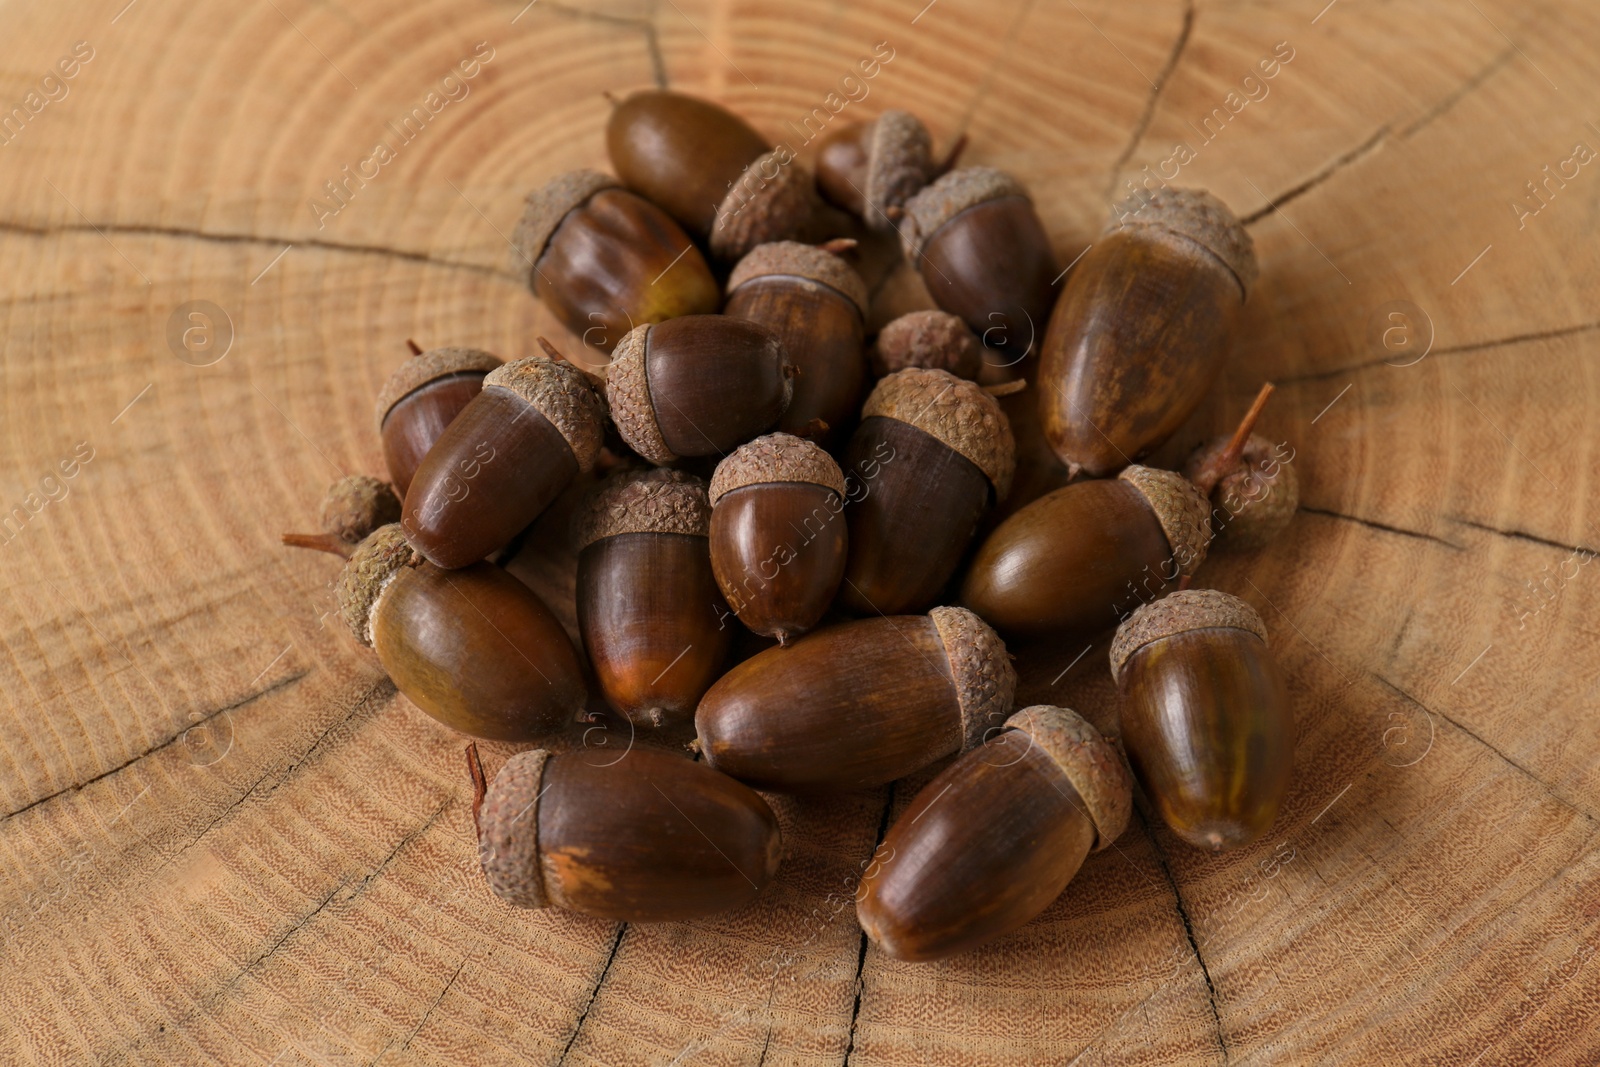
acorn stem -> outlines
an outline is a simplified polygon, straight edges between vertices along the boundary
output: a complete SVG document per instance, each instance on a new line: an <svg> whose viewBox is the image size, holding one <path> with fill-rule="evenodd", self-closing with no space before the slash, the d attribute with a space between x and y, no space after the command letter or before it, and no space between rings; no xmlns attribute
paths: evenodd
<svg viewBox="0 0 1600 1067"><path fill-rule="evenodd" d="M419 356L423 353L423 349L413 340L408 338L405 343L414 356Z"/></svg>
<svg viewBox="0 0 1600 1067"><path fill-rule="evenodd" d="M1208 498L1214 486L1238 464L1255 424L1276 387L1270 381L1262 386L1250 408L1241 421L1228 445L1213 461L1200 471L1195 479L1195 486Z"/></svg>
<svg viewBox="0 0 1600 1067"><path fill-rule="evenodd" d="M842 237L828 240L817 246L820 250L831 254L838 255L855 250L859 243L855 238Z"/></svg>
<svg viewBox="0 0 1600 1067"><path fill-rule="evenodd" d="M281 536L282 543L287 546L317 550L338 555L344 558L350 557L353 547L334 535L325 533L319 534L286 533Z"/></svg>
<svg viewBox="0 0 1600 1067"><path fill-rule="evenodd" d="M956 165L968 142L968 136L963 132L952 145L945 157L935 168L933 175L933 180L941 177L953 169Z"/></svg>
<svg viewBox="0 0 1600 1067"><path fill-rule="evenodd" d="M982 391L991 397L1000 398L1016 394L1026 389L1028 384L1026 378L1018 378L1013 380L980 387Z"/></svg>
<svg viewBox="0 0 1600 1067"><path fill-rule="evenodd" d="M487 788L487 781L479 755L476 743L472 742L466 747L465 752L469 776L473 785L474 794L471 808L476 836L481 840L480 812Z"/></svg>

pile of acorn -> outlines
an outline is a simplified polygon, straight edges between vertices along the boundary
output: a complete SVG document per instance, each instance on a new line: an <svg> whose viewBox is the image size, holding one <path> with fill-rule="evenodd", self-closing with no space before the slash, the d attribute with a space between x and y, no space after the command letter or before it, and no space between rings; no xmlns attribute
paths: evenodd
<svg viewBox="0 0 1600 1067"><path fill-rule="evenodd" d="M968 949L1022 926L1061 893L1090 850L1109 846L1129 821L1134 779L1173 832L1202 849L1253 842L1273 823L1289 777L1293 731L1284 683L1257 612L1235 596L1187 586L1217 535L1255 547L1287 523L1298 500L1294 472L1251 427L1272 387L1266 385L1238 433L1201 447L1182 474L1137 464L1184 425L1216 378L1256 271L1251 240L1229 209L1204 191L1161 189L1116 214L1055 296L1057 265L1026 188L1005 172L935 160L927 128L902 110L836 130L819 148L813 173L725 108L678 93L648 90L614 103L606 139L616 178L586 169L560 175L531 195L515 236L517 271L560 321L611 358L602 377L550 353L508 363L468 347L419 350L382 387L376 414L390 480L345 478L329 494L322 533L284 539L349 557L336 588L343 617L408 699L438 720L472 737L551 744L516 753L489 783L470 748L481 864L492 890L512 903L632 921L679 920L747 904L774 875L783 854L777 819L758 791L819 795L883 785L955 756L889 830L856 895L861 928L890 955L921 961ZM1077 643L1115 628L1110 660L1120 693L1120 743L1065 707L1012 707L1018 677L1004 643ZM550 607L500 563L559 497L571 513L579 649ZM940 309L890 320L867 344L869 292L858 266L863 244L896 238ZM598 714L635 734L623 758L562 742ZM1048 321L1039 357L979 340L1026 338Z"/></svg>

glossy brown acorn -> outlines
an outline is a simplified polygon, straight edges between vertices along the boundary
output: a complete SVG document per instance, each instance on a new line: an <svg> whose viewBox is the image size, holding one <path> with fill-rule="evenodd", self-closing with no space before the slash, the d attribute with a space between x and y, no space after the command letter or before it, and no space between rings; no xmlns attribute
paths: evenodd
<svg viewBox="0 0 1600 1067"><path fill-rule="evenodd" d="M636 725L655 728L688 724L702 694L716 680L727 657L733 629L713 575L708 540L710 513L705 482L685 473L661 468L614 473L586 497L574 518L577 564L577 608L580 633L601 690L610 705Z"/></svg>
<svg viewBox="0 0 1600 1067"><path fill-rule="evenodd" d="M406 498L402 525L415 548L435 565L448 569L468 566L504 546L539 515L578 473L591 469L602 442L605 418L601 398L582 372L567 362L532 356L497 369L485 378L482 392L469 403L443 433L420 465Z"/></svg>
<svg viewBox="0 0 1600 1067"><path fill-rule="evenodd" d="M794 370L777 335L763 325L722 315L685 316L633 330L619 343L608 371L606 389L612 418L625 443L652 463L667 464L683 457L722 455L774 426L790 404Z"/></svg>
<svg viewBox="0 0 1600 1067"><path fill-rule="evenodd" d="M863 420L849 443L845 468L852 478L852 499L847 507L849 558L839 603L854 613L891 615L921 610L935 602L957 566L984 512L1008 490L1015 459L1011 431L996 401L975 384L940 370L909 368L884 378L871 393L863 410Z"/></svg>
<svg viewBox="0 0 1600 1067"><path fill-rule="evenodd" d="M528 197L525 212L513 236L513 269L566 327L588 344L608 353L633 327L684 315L716 312L720 299L719 286L699 250L679 225L655 204L621 186L615 179L589 169L561 174Z"/></svg>
<svg viewBox="0 0 1600 1067"><path fill-rule="evenodd" d="M909 367L916 367L943 370L963 379L977 379L983 367L983 347L973 332L960 317L937 309L911 311L892 320L881 329L871 351L870 362L873 374L880 378Z"/></svg>
<svg viewBox="0 0 1600 1067"><path fill-rule="evenodd" d="M862 219L872 229L893 229L892 213L904 207L907 200L934 178L937 169L932 157L932 139L924 124L913 115L903 110L889 110L870 121L844 124L825 136L819 143L816 168L818 189L828 201Z"/></svg>
<svg viewBox="0 0 1600 1067"><path fill-rule="evenodd" d="M540 748L511 756L485 794L480 817L479 858L491 889L502 898L522 908L557 907L592 916L626 922L679 921L736 908L754 899L775 874L783 852L776 816L761 797L735 780L677 754L635 746L619 758L608 750L577 750L554 755Z"/></svg>
<svg viewBox="0 0 1600 1067"><path fill-rule="evenodd" d="M1057 270L1049 241L1025 188L1011 176L987 166L953 169L907 201L900 231L906 257L918 270L937 305L963 318L988 346L1027 352L1044 333Z"/></svg>
<svg viewBox="0 0 1600 1067"><path fill-rule="evenodd" d="M398 495L403 499L420 463L447 426L481 390L484 376L501 365L501 360L487 352L471 348L447 347L415 353L413 358L395 370L380 390L376 406L376 420L387 468Z"/></svg>
<svg viewBox="0 0 1600 1067"><path fill-rule="evenodd" d="M1004 730L956 760L921 791L887 833L857 894L857 918L869 938L892 957L914 961L933 960L978 947L1025 925L1061 894L1090 851L1106 848L1125 828L1131 809L1131 779L1115 749L1073 710L1035 705L1010 716Z"/></svg>
<svg viewBox="0 0 1600 1067"><path fill-rule="evenodd" d="M853 267L828 249L787 241L761 245L740 261L729 278L725 315L764 325L776 334L796 371L791 402L777 425L780 431L826 442L844 441L860 403L866 376L863 352L864 318L868 304L866 285Z"/></svg>
<svg viewBox="0 0 1600 1067"><path fill-rule="evenodd" d="M1190 416L1215 380L1236 328L1245 296L1257 273L1251 238L1225 204L1203 191L1162 188L1136 211L1119 213L1072 272L1056 304L1043 347L1038 391L1047 439L1072 473L1106 476L1156 449Z"/></svg>
<svg viewBox="0 0 1600 1067"><path fill-rule="evenodd" d="M358 544L379 527L399 521L402 503L387 483L367 475L347 475L331 485L324 499L320 515L321 532L317 534L284 534L282 540L285 545L323 550L348 557Z"/></svg>
<svg viewBox="0 0 1600 1067"><path fill-rule="evenodd" d="M577 655L558 619L532 591L497 566L482 562L449 572L416 558L399 525L387 525L370 535L349 559L337 585L341 615L359 641L374 649L397 689L430 716L463 733L495 740L534 741L560 732L582 712L587 696Z"/></svg>
<svg viewBox="0 0 1600 1067"><path fill-rule="evenodd" d="M1119 628L1111 647L1111 663L1120 691L1122 737L1132 768L1168 826L1188 843L1210 850L1238 847L1258 839L1272 826L1288 786L1292 765L1293 721L1285 681L1267 645L1267 633L1258 613L1240 598L1212 590L1185 590L1142 607Z"/></svg>
<svg viewBox="0 0 1600 1067"><path fill-rule="evenodd" d="M837 592L846 562L845 478L837 463L817 445L782 432L756 439L737 450L719 464L709 486L711 565L721 592L741 622L753 632L785 642L812 628L823 616Z"/></svg>
<svg viewBox="0 0 1600 1067"><path fill-rule="evenodd" d="M774 150L747 122L715 103L669 90L649 90L634 93L614 107L607 126L607 149L614 168L623 182L666 211L720 260L735 261L760 244L795 237L810 220L816 201L811 175L786 144Z"/></svg>
<svg viewBox="0 0 1600 1067"><path fill-rule="evenodd" d="M706 762L758 789L780 792L836 792L872 787L908 775L942 757L978 745L1009 713L1017 679L1002 641L978 617L959 608L936 608L927 616L876 617L819 630L783 647L764 651L734 667L704 695L694 719Z"/></svg>

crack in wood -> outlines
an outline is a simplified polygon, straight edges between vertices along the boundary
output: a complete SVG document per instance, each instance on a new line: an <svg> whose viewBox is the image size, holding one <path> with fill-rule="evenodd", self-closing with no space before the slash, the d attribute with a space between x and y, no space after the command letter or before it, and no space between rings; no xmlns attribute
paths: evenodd
<svg viewBox="0 0 1600 1067"><path fill-rule="evenodd" d="M556 1067L563 1067L579 1035L602 986L617 955L621 942L629 924L619 923L609 954L592 988L565 1047L556 1062Z"/></svg>
<svg viewBox="0 0 1600 1067"><path fill-rule="evenodd" d="M1150 842L1158 864L1173 894L1177 913L1183 925L1188 943L1205 981L1208 1002L1213 1021L1216 1041L1226 1066L1232 1056L1224 1032L1217 1000L1216 989L1198 944L1190 917L1180 891L1156 834L1149 824L1143 812L1136 810L1136 814Z"/></svg>
<svg viewBox="0 0 1600 1067"><path fill-rule="evenodd" d="M1318 187L1346 168L1353 165L1382 148L1391 132L1387 124L1378 128L1373 135L1356 147L1338 156L1329 163L1306 179L1274 197L1262 208L1242 218L1241 223L1247 227Z"/></svg>
<svg viewBox="0 0 1600 1067"><path fill-rule="evenodd" d="M848 1030L847 1045L843 1062L844 1067L848 1067L854 1047L864 988L864 971L867 955L869 940L863 929L859 942L857 966L854 979L854 1001ZM895 783L890 782L886 790L885 800L873 846L868 858L870 866L871 857L876 854L888 831L895 793Z"/></svg>
<svg viewBox="0 0 1600 1067"><path fill-rule="evenodd" d="M664 90L670 87L664 59L660 49L659 34L655 21L659 8L659 3L651 3L650 15L642 17L618 15L602 11L592 11L548 0L543 6L554 13L581 21L590 21L637 30L643 35L656 87Z"/></svg>
<svg viewBox="0 0 1600 1067"><path fill-rule="evenodd" d="M428 1019L458 979L470 957L464 957L438 994L423 1014L416 1025L401 1045L399 1051L404 1052L422 1029ZM375 1067L387 1051L387 1045L369 1067Z"/></svg>
<svg viewBox="0 0 1600 1067"><path fill-rule="evenodd" d="M1389 533L1439 544L1456 551L1466 551L1463 546L1428 533L1421 532L1331 510L1304 505L1300 505L1296 511L1345 521L1383 532Z"/></svg>
<svg viewBox="0 0 1600 1067"><path fill-rule="evenodd" d="M1564 338L1600 329L1600 322L1589 322L1537 331L1532 331L1479 342L1470 342L1431 350L1423 359L1441 358L1483 351L1496 348ZM1388 357L1380 356L1363 362L1329 370L1312 372L1306 374L1281 377L1275 380L1281 386L1336 378L1381 366L1403 369L1402 365L1389 363Z"/></svg>
<svg viewBox="0 0 1600 1067"><path fill-rule="evenodd" d="M1566 551L1573 554L1581 553L1593 556L1600 554L1600 550L1566 543L1519 530L1506 530L1468 518L1456 516L1445 516L1449 521L1493 534L1506 539L1522 541L1542 546Z"/></svg>
<svg viewBox="0 0 1600 1067"><path fill-rule="evenodd" d="M1515 45L1510 45L1486 65L1466 80L1458 89L1447 96L1417 120L1400 131L1397 139L1406 140L1441 116L1467 95L1478 88L1508 63L1516 53Z"/></svg>
<svg viewBox="0 0 1600 1067"><path fill-rule="evenodd" d="M1131 158L1141 143L1153 118L1161 96L1166 85L1182 56L1190 39L1196 16L1193 0L1186 0L1180 30L1166 61L1156 78L1142 113L1133 130L1125 147L1111 167L1106 194L1107 201L1114 202L1117 181L1123 168Z"/></svg>

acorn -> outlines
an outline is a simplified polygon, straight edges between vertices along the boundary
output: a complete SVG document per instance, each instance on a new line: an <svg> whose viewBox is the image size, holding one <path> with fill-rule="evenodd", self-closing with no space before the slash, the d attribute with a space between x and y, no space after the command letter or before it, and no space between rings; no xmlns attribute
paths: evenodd
<svg viewBox="0 0 1600 1067"><path fill-rule="evenodd" d="M955 169L914 195L906 204L899 231L907 260L917 268L937 305L963 318L988 346L1027 352L1044 332L1057 270L1047 235L1025 188L1013 177L988 166Z"/></svg>
<svg viewBox="0 0 1600 1067"><path fill-rule="evenodd" d="M485 375L503 363L498 357L477 349L457 347L436 348L423 352L410 342L414 356L392 373L379 391L376 406L376 421L382 444L385 464L397 493L403 499L422 459L457 414L480 392Z"/></svg>
<svg viewBox="0 0 1600 1067"><path fill-rule="evenodd" d="M855 269L828 246L819 247L788 241L763 244L739 261L729 279L725 315L765 325L776 334L796 371L791 402L778 423L779 431L826 441L844 441L861 400L865 381L864 320L869 301L865 283Z"/></svg>
<svg viewBox="0 0 1600 1067"><path fill-rule="evenodd" d="M1038 704L1011 715L1003 731L963 755L925 786L892 826L875 855L877 874L863 880L857 895L857 915L863 931L882 951L899 960L926 961L977 948L1025 925L1057 898L1079 869L1089 852L1106 848L1124 831L1131 811L1131 778L1114 748L1075 711Z"/></svg>
<svg viewBox="0 0 1600 1067"><path fill-rule="evenodd" d="M968 610L941 607L924 616L886 616L846 623L810 633L785 647L767 649L731 669L703 696L695 717L699 746L708 764L762 791L815 793L865 789L911 774L940 758L979 745L1008 715L1018 678L1003 644L994 631Z"/></svg>
<svg viewBox="0 0 1600 1067"><path fill-rule="evenodd" d="M1139 210L1113 217L1105 232L1079 262L1058 299L1043 347L1039 390L1046 435L1053 449L1074 475L1107 476L1158 448L1187 420L1215 381L1240 319L1244 300L1257 272L1252 239L1228 207L1207 192L1184 189L1160 189Z"/></svg>
<svg viewBox="0 0 1600 1067"><path fill-rule="evenodd" d="M491 890L513 905L529 908L556 907L599 918L625 922L682 921L738 907L754 900L775 875L783 851L776 817L764 799L735 780L677 754L635 746L620 759L599 751L575 750L555 755L541 748L514 754L500 769L483 798L479 822L479 860Z"/></svg>
<svg viewBox="0 0 1600 1067"><path fill-rule="evenodd" d="M284 534L281 541L286 545L324 550L348 557L355 546L380 526L397 522L401 513L401 502L389 484L368 475L349 475L339 479L329 489L323 503L320 518L321 534Z"/></svg>
<svg viewBox="0 0 1600 1067"><path fill-rule="evenodd" d="M1009 425L997 402L977 385L941 370L908 368L882 379L866 400L861 423L849 443L845 468L862 489L847 505L849 556L840 604L854 613L894 615L922 610L935 602L957 566L984 512L1007 492L1014 468L1014 445Z"/></svg>
<svg viewBox="0 0 1600 1067"><path fill-rule="evenodd" d="M983 347L976 336L961 318L943 310L929 309L909 312L889 322L880 331L871 352L870 361L873 374L880 378L909 367L943 370L957 377L972 380L977 378L983 366Z"/></svg>
<svg viewBox="0 0 1600 1067"><path fill-rule="evenodd" d="M455 571L442 570L416 556L401 527L393 524L379 528L356 548L337 581L337 596L342 617L360 643L373 648L396 688L422 710L449 727L480 738L511 741L534 741L559 733L581 713L588 697L577 655L559 620L531 590L499 567L481 561Z"/></svg>
<svg viewBox="0 0 1600 1067"><path fill-rule="evenodd" d="M846 561L845 479L837 463L816 444L779 432L747 443L718 464L710 484L710 558L718 587L741 622L753 632L785 643L815 626L832 602L843 575Z"/></svg>
<svg viewBox="0 0 1600 1067"><path fill-rule="evenodd" d="M1194 572L1205 558L1211 534L1208 505L1200 490L1178 473L1133 465L1114 479L1079 481L1042 496L1001 523L981 545L966 574L959 601L1009 637L1089 636L1110 628L1131 611Z"/></svg>
<svg viewBox="0 0 1600 1067"><path fill-rule="evenodd" d="M1220 477L1211 493L1213 527L1222 544L1239 549L1259 549L1274 540L1290 522L1299 505L1298 476L1292 464L1293 452L1259 435L1250 435L1235 460ZM1185 472L1192 480L1200 476L1200 472L1215 464L1230 449L1230 438L1223 436L1214 439L1196 450L1185 464Z"/></svg>
<svg viewBox="0 0 1600 1067"><path fill-rule="evenodd" d="M713 575L708 539L711 512L703 479L668 469L643 469L614 473L586 496L573 519L578 554L576 579L578 626L601 691L610 705L637 726L658 728L688 723L702 694L716 680L727 657L733 629L724 621L729 612Z"/></svg>
<svg viewBox="0 0 1600 1067"><path fill-rule="evenodd" d="M536 356L498 367L485 378L482 390L449 425L419 466L406 499L402 525L415 548L435 565L448 569L468 566L504 546L535 519L580 472L587 473L595 462L604 435L605 417L602 399L581 370L564 361Z"/></svg>
<svg viewBox="0 0 1600 1067"><path fill-rule="evenodd" d="M1138 609L1118 630L1110 648L1111 670L1119 686L1121 737L1135 776L1172 831L1194 846L1214 851L1246 845L1264 835L1276 818L1290 779L1294 729L1285 680L1267 645L1267 631L1255 610L1241 599L1215 590L1184 590Z"/></svg>
<svg viewBox="0 0 1600 1067"><path fill-rule="evenodd" d="M607 175L591 170L576 170L558 176L528 197L526 208L513 236L513 269L569 330L606 353L632 328L684 315L716 312L720 299L718 284L704 258L683 229L660 208Z"/></svg>
<svg viewBox="0 0 1600 1067"><path fill-rule="evenodd" d="M805 228L817 203L810 174L786 144L774 150L747 122L715 103L669 90L636 91L614 107L606 127L607 149L614 168L624 183L666 211L696 239L707 244L716 259L733 262L763 243L793 238Z"/></svg>
<svg viewBox="0 0 1600 1067"><path fill-rule="evenodd" d="M816 165L817 187L826 200L862 219L870 229L888 230L895 226L890 211L902 209L908 199L933 180L937 170L932 155L932 138L924 124L911 113L901 110L887 110L871 121L849 123L827 134L819 144Z"/></svg>
<svg viewBox="0 0 1600 1067"><path fill-rule="evenodd" d="M638 454L656 464L669 464L683 457L722 455L774 426L790 405L794 370L776 333L762 325L723 315L693 315L635 328L619 344L607 372L606 392L612 417L622 438Z"/></svg>

